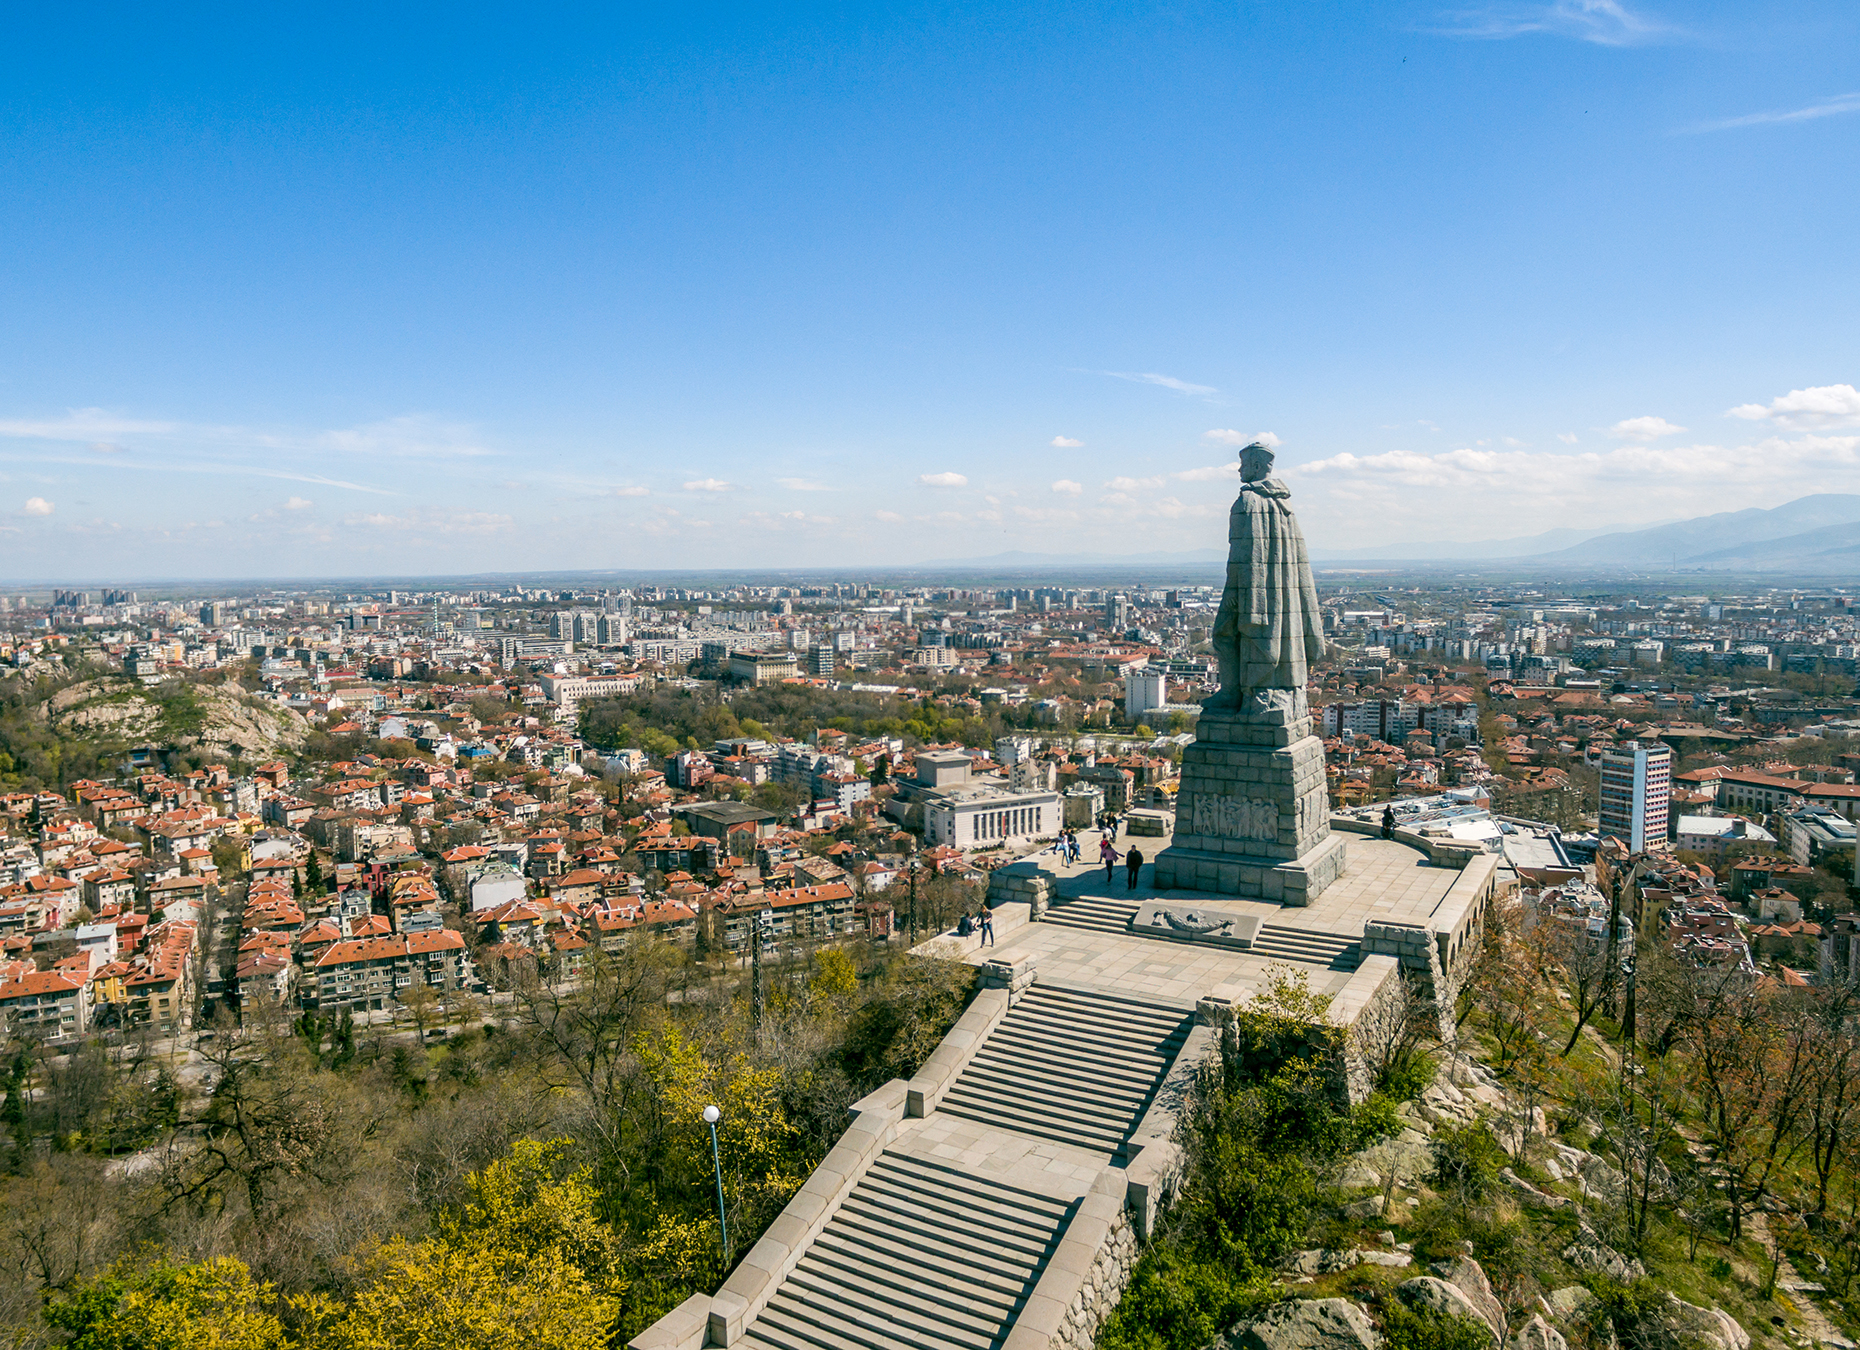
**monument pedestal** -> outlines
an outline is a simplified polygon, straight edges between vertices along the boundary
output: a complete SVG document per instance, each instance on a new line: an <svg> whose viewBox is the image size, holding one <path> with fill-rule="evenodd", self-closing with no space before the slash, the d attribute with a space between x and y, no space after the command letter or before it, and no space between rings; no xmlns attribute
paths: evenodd
<svg viewBox="0 0 1860 1350"><path fill-rule="evenodd" d="M1177 889L1243 896L1294 906L1307 905L1343 873L1346 861L1344 837L1331 834L1323 744L1314 734L1303 690L1265 689L1246 695L1237 707L1205 707L1197 726L1197 740L1185 749L1173 842L1154 861L1154 883L1158 890Z"/></svg>

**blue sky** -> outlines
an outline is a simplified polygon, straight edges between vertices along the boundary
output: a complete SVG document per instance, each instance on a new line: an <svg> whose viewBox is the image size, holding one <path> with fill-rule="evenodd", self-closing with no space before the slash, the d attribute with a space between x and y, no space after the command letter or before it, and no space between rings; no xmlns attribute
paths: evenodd
<svg viewBox="0 0 1860 1350"><path fill-rule="evenodd" d="M1029 550L1130 552L1218 545L1235 442L1269 431L1315 548L1491 537L1779 503L1809 491L1859 491L1860 9L1850 4L1083 4L715 7L14 7L0 65L0 577L270 576L578 567L862 565Z"/></svg>

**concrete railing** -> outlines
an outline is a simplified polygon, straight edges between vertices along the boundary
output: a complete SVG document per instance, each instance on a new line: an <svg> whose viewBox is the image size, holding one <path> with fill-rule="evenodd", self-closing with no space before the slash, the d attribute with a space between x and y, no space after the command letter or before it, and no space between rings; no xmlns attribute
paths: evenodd
<svg viewBox="0 0 1860 1350"><path fill-rule="evenodd" d="M698 1350L702 1346L728 1347L734 1343L767 1303L878 1156L895 1139L905 1111L908 1084L898 1078L853 1105L851 1125L714 1296L694 1295L627 1342L631 1350Z"/></svg>
<svg viewBox="0 0 1860 1350"><path fill-rule="evenodd" d="M1419 850L1426 854L1433 865L1445 867L1462 868L1476 858L1485 855L1480 844L1424 835L1412 830L1397 827L1391 835L1394 841ZM1381 834L1380 822L1363 820L1347 814L1332 814L1330 825L1333 831L1375 837Z"/></svg>
<svg viewBox="0 0 1860 1350"><path fill-rule="evenodd" d="M914 1118L926 1117L932 1113L971 1059L998 1026L1010 1006L1010 991L1005 988L986 988L979 993L907 1085L906 1114Z"/></svg>
<svg viewBox="0 0 1860 1350"><path fill-rule="evenodd" d="M1137 1256L1138 1240L1125 1203L1128 1181L1125 1170L1113 1167L1100 1171L1076 1211L1002 1345L1002 1350L1072 1350L1091 1346L1097 1328L1119 1300Z"/></svg>
<svg viewBox="0 0 1860 1350"><path fill-rule="evenodd" d="M982 949L982 936L979 931L965 937L952 931L927 939L910 949L912 955L946 959L959 960ZM1026 926L1031 920L1030 904L1010 901L993 908L992 921L997 944L1006 935Z"/></svg>

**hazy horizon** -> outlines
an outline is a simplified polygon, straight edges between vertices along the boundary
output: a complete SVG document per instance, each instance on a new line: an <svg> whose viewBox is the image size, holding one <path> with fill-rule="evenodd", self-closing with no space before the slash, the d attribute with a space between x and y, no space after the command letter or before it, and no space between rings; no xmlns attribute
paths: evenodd
<svg viewBox="0 0 1860 1350"><path fill-rule="evenodd" d="M8 247L0 264L0 575L22 578L313 577L602 569L883 568L1014 551L1107 556L1222 548L1236 446L1269 435L1316 554L1675 520L1854 489L1860 442L1851 251L1860 13L1840 5L1551 3L1477 7L1382 3L1332 12L1044 5L664 13L567 9L513 23L494 10L21 14L0 68Z"/></svg>

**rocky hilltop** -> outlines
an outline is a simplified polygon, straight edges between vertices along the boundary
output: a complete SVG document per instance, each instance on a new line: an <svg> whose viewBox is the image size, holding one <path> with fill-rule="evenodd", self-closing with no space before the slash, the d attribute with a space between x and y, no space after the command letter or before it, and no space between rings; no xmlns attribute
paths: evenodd
<svg viewBox="0 0 1860 1350"><path fill-rule="evenodd" d="M65 687L38 706L37 715L59 736L134 745L152 745L171 750L196 751L207 758L234 758L255 762L302 750L311 728L307 719L296 711L252 697L235 683L206 684L175 681L151 688L123 676L103 676Z"/></svg>

